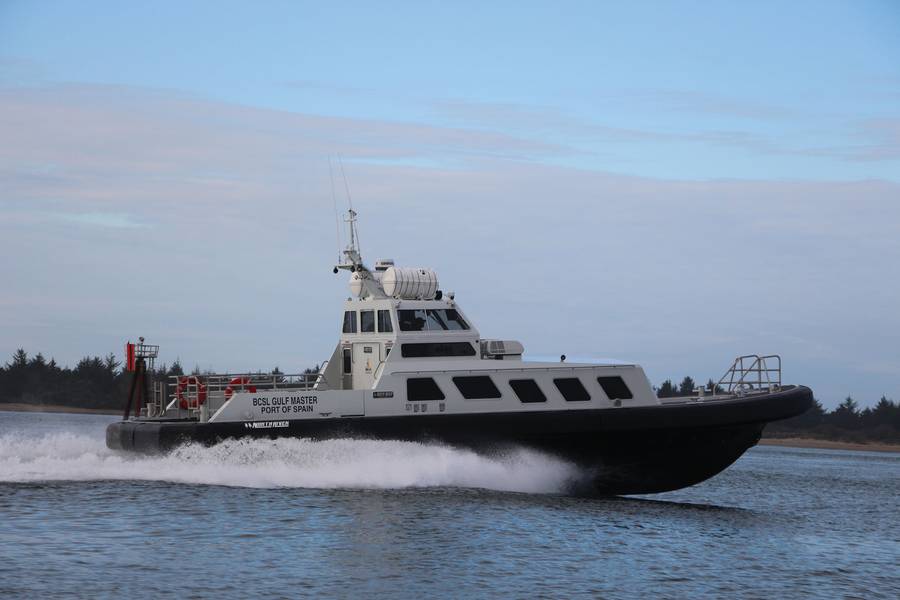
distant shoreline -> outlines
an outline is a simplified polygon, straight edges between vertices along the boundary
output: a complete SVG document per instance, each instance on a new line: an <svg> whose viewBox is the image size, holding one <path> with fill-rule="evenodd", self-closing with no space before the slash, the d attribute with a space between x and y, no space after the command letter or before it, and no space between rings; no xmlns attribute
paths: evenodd
<svg viewBox="0 0 900 600"><path fill-rule="evenodd" d="M118 410L75 407L59 405L39 404L15 403L0 403L0 411L31 412L65 413L76 414L94 414L117 415L122 413Z"/></svg>
<svg viewBox="0 0 900 600"><path fill-rule="evenodd" d="M900 444L881 443L881 442L860 443L810 438L796 438L792 437L784 438L764 438L760 440L759 445L821 449L829 449L900 453Z"/></svg>

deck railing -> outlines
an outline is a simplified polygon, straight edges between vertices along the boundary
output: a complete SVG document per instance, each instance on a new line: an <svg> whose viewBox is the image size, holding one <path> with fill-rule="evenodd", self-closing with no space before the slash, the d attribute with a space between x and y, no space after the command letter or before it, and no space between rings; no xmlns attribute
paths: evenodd
<svg viewBox="0 0 900 600"><path fill-rule="evenodd" d="M728 393L737 394L774 391L781 387L781 357L777 355L744 355L736 358L732 365L720 379L718 385L724 388Z"/></svg>
<svg viewBox="0 0 900 600"><path fill-rule="evenodd" d="M229 400L235 392L260 392L281 389L308 391L327 388L324 374L325 364L318 372L294 374L276 373L222 373L192 374L180 376L169 376L167 385L166 396L168 400L166 411L175 411L178 416L200 415L202 421L205 416L211 416Z"/></svg>

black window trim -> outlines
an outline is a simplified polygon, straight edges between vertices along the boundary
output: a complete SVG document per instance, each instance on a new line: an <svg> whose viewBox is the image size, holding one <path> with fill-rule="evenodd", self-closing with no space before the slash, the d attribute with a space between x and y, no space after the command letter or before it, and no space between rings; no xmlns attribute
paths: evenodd
<svg viewBox="0 0 900 600"><path fill-rule="evenodd" d="M378 333L393 333L392 311L389 309L377 309L376 314L376 328ZM384 323L388 324L386 328L381 327Z"/></svg>
<svg viewBox="0 0 900 600"><path fill-rule="evenodd" d="M465 399L470 400L498 399L502 397L502 393L489 375L467 375L463 376L456 376L451 378L458 391ZM486 393L485 389L477 390L476 387L487 384Z"/></svg>
<svg viewBox="0 0 900 600"><path fill-rule="evenodd" d="M575 376L570 377L561 377L553 379L554 384L566 402L584 402L592 400L590 394L579 377ZM570 389L569 392L574 392L580 396L582 391L585 397L572 398L568 397L564 389L560 386L560 382L568 382L574 381L580 389Z"/></svg>
<svg viewBox="0 0 900 600"><path fill-rule="evenodd" d="M344 319L342 329L342 333L347 334L356 334L358 331L358 316L356 310L348 310L344 312Z"/></svg>
<svg viewBox="0 0 900 600"><path fill-rule="evenodd" d="M405 358L435 358L458 357L465 357L476 356L477 352L471 342L405 342L401 344L401 356ZM456 349L456 350L445 352L438 351L439 348Z"/></svg>
<svg viewBox="0 0 900 600"><path fill-rule="evenodd" d="M376 325L377 317L376 313L374 309L359 310L359 333L376 333ZM364 327L364 320L363 316L367 313L371 314L371 329L367 331Z"/></svg>
<svg viewBox="0 0 900 600"><path fill-rule="evenodd" d="M547 397L538 383L534 378L519 378L517 379L510 379L509 382L510 387L518 399L523 403L540 403L547 402ZM525 399L520 392L525 390L516 389L517 385L515 384L522 384L526 386L531 383L541 399Z"/></svg>
<svg viewBox="0 0 900 600"><path fill-rule="evenodd" d="M624 379L619 375L610 375L606 376L598 376L597 381L606 396L611 400L628 400L633 399L633 394Z"/></svg>
<svg viewBox="0 0 900 600"><path fill-rule="evenodd" d="M445 400L446 397L439 385L433 377L408 377L406 383L407 401L413 402L430 401L438 401ZM411 382L424 382L426 381L430 381L433 387L429 391L437 393L432 397L421 397L413 398L411 393L410 386Z"/></svg>

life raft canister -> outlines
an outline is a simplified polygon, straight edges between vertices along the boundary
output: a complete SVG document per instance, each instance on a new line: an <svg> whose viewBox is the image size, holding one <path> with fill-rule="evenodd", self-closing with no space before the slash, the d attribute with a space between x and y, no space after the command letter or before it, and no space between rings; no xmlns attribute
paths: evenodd
<svg viewBox="0 0 900 600"><path fill-rule="evenodd" d="M235 387L240 387L240 391L247 391L251 393L256 393L256 387L250 384L252 380L248 377L240 377L240 376L232 379L229 384L225 389L224 394L226 399L230 399L235 391Z"/></svg>
<svg viewBox="0 0 900 600"><path fill-rule="evenodd" d="M176 397L179 402L180 409L195 409L205 402L206 398L206 387L197 376L184 376L179 379L176 389Z"/></svg>

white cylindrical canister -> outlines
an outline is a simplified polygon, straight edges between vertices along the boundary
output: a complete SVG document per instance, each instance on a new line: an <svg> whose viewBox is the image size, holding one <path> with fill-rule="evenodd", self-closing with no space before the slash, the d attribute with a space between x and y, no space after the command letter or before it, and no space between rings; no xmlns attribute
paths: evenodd
<svg viewBox="0 0 900 600"><path fill-rule="evenodd" d="M391 267L386 270L382 279L383 289L388 296L404 299L434 299L438 288L438 279L436 273L430 269L418 268L403 268Z"/></svg>

